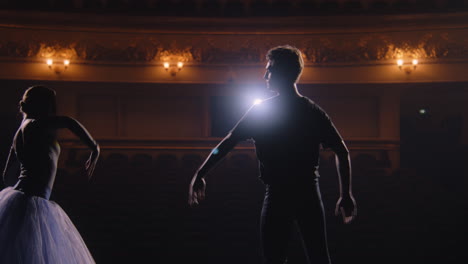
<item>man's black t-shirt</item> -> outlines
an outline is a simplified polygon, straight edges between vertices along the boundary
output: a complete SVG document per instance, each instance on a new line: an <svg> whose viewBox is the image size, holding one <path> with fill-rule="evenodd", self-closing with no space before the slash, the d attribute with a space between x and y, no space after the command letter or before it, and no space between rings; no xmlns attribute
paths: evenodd
<svg viewBox="0 0 468 264"><path fill-rule="evenodd" d="M250 108L244 116L231 131L231 137L240 140L252 139L255 143L257 156L259 161L260 177L267 184L281 184L292 181L296 182L308 177L319 177L318 170L320 144L325 148L333 148L341 143L342 139L329 117L321 108L307 97L285 98L278 96L266 100Z"/></svg>

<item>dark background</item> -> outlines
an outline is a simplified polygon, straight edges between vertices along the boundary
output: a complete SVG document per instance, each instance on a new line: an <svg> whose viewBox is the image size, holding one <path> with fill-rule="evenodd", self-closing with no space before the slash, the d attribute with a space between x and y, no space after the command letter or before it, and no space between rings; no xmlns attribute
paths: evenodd
<svg viewBox="0 0 468 264"><path fill-rule="evenodd" d="M141 262L168 263L184 263L189 260L198 263L260 263L259 218L264 189L257 177L256 162L253 150L249 148L236 150L212 172L208 179L207 200L198 208L189 208L186 202L188 185L193 173L207 155L209 150L158 150L138 149L132 150L103 148L103 154L93 179L87 182L83 168L88 153L82 148L65 144L52 198L67 212L77 227L98 263L136 263ZM358 206L358 216L353 224L345 225L333 215L334 205L338 197L337 177L333 159L327 151L322 154L320 182L327 215L330 250L335 264L356 261L367 263L462 263L467 260L466 246L467 186L467 146L462 144L461 126L463 119L461 114L448 113L440 96L440 86L451 87L442 92L463 90L464 83L434 84L434 89L429 89L430 84L416 86L401 99L401 168L390 172L387 165L366 154L353 156L353 187ZM1 85L8 100L1 115L1 161L5 160L13 135L21 119L17 112L17 103L24 89L36 81L3 81ZM245 111L245 104L226 103L235 98L215 96L210 104L210 111L217 112L212 118L214 137L225 133ZM305 263L300 242L294 234L290 249L290 263ZM423 107L428 111L423 116L419 112ZM9 175L11 184L14 180L14 173ZM58 83L44 82L52 87ZM456 104L458 100L454 97L451 104Z"/></svg>

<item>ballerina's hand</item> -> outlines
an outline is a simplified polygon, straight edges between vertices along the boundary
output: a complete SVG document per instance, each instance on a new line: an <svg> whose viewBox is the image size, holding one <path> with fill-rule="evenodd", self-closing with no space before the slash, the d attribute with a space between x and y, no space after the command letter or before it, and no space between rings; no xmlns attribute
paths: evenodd
<svg viewBox="0 0 468 264"><path fill-rule="evenodd" d="M343 197L340 197L336 203L335 214L337 216L341 214L343 218L343 223L348 224L354 220L357 215L357 206L354 198L352 194L350 194Z"/></svg>
<svg viewBox="0 0 468 264"><path fill-rule="evenodd" d="M205 197L206 183L204 179L195 174L191 182L189 190L189 198L188 202L190 206L195 206L199 204Z"/></svg>
<svg viewBox="0 0 468 264"><path fill-rule="evenodd" d="M87 172L88 179L92 179L91 178L94 172L96 165L100 152L99 148L98 148L92 152L89 158L86 163L85 167Z"/></svg>

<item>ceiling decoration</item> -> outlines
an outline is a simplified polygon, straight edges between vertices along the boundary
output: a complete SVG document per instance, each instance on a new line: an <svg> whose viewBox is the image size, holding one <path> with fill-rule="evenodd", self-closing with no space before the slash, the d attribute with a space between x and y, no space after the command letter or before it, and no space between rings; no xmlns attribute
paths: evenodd
<svg viewBox="0 0 468 264"><path fill-rule="evenodd" d="M236 17L259 16L304 16L330 14L355 14L376 12L385 13L419 13L425 11L436 12L459 11L468 9L468 3L463 0L426 0L422 1L394 0L228 0L141 0L137 1L123 0L63 0L59 1L43 0L35 0L26 5L23 1L5 0L0 4L6 8L20 10L46 10L72 12L80 11L81 12L118 13L122 12L152 16L189 16L208 17L225 16Z"/></svg>
<svg viewBox="0 0 468 264"><path fill-rule="evenodd" d="M313 64L342 63L363 63L382 62L399 59L404 57L422 60L441 59L468 59L468 29L440 30L412 32L338 34L317 34L291 35L287 34L237 35L217 35L205 34L195 35L175 34L171 35L114 33L113 34L99 33L77 35L72 32L48 32L48 34L34 34L25 29L15 31L12 36L0 29L0 33L5 37L0 40L0 58L45 59L49 58L70 59L77 61L125 63L129 62L146 63L158 63L166 61L171 58L185 63L206 64L230 64L261 63L265 61L265 53L272 47L279 45L289 44L300 48L303 53L306 63Z"/></svg>

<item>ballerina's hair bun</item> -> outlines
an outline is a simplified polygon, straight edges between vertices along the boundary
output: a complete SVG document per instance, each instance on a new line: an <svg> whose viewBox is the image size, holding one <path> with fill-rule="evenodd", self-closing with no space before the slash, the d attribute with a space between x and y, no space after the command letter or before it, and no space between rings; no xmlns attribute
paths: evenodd
<svg viewBox="0 0 468 264"><path fill-rule="evenodd" d="M40 117L45 116L56 113L56 93L54 90L41 85L31 87L26 90L20 103L20 111L30 117Z"/></svg>

